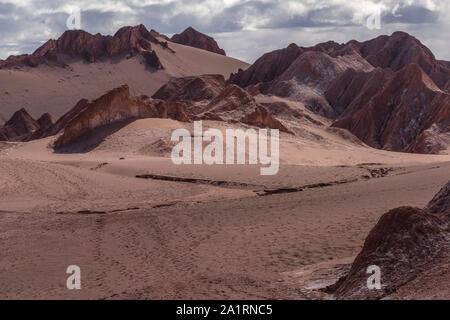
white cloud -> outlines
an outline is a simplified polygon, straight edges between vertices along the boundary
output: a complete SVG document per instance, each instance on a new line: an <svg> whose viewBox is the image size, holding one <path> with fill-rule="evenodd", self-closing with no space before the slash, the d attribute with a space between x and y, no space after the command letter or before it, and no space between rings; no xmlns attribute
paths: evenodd
<svg viewBox="0 0 450 320"><path fill-rule="evenodd" d="M381 34L389 34L397 30L406 31L416 36L428 46L439 58L450 60L450 53L448 47L448 36L450 16L450 1L424 0L245 0L102 0L97 1L83 0L0 0L0 29L2 33L0 40L0 58L5 58L9 53L30 52L40 43L50 38L57 38L64 30L69 5L78 5L82 10L82 27L90 32L112 34L121 26L141 23L162 33L171 34L181 31L189 25L215 37L228 54L251 62L267 51L283 47L292 42L302 45L311 45L317 42L331 40L342 42L352 39L365 40ZM381 7L383 14L381 30L370 30L364 27L368 15L373 14L375 7ZM11 47L10 42L18 43Z"/></svg>

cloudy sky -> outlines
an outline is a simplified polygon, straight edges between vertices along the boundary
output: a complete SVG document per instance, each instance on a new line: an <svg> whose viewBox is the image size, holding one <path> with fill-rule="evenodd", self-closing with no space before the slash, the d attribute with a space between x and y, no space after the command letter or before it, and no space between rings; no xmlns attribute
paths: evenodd
<svg viewBox="0 0 450 320"><path fill-rule="evenodd" d="M330 40L345 42L352 39L367 40L382 34L389 34L398 30L405 31L415 36L431 49L438 59L450 60L450 0L444 0L193 0L85 0L73 1L51 0L0 0L0 59L4 59L11 54L30 53L50 38L56 38L67 29L66 22L70 14L77 6L81 11L81 28L92 33L113 34L116 30L125 25L143 24L169 36L191 26L202 32L212 35L226 51L228 55L244 60L251 63L263 53L286 46L293 42L303 47ZM376 16L381 18L378 26Z"/></svg>

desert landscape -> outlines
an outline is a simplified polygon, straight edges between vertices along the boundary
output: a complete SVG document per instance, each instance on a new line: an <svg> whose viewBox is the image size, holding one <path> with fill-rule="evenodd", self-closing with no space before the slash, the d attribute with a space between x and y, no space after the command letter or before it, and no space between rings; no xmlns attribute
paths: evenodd
<svg viewBox="0 0 450 320"><path fill-rule="evenodd" d="M142 25L120 28L112 37L69 29L56 40L50 40L31 53L0 60L0 299L410 299L450 299L450 62L436 59L432 52L413 36L402 31L361 42L338 43L330 41L306 48L295 44L262 55L253 65L227 56L214 39L190 27L170 38ZM260 164L174 164L170 155L176 143L170 139L173 131L181 128L193 133L195 121L202 121L204 130L212 128L224 133L230 129L279 129L279 169L276 175L260 175ZM66 268L72 264L81 268L81 290L68 290ZM373 264L381 268L381 289L368 289L366 268Z"/></svg>

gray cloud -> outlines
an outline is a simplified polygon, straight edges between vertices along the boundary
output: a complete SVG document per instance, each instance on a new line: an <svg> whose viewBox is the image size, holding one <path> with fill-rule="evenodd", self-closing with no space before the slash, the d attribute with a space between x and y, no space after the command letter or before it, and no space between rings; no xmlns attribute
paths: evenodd
<svg viewBox="0 0 450 320"><path fill-rule="evenodd" d="M69 5L78 5L82 11L82 28L92 33L112 34L122 26L143 23L148 27L169 35L182 31L188 26L192 26L200 31L214 36L229 55L251 62L267 51L283 47L293 42L306 46L329 40L344 42L352 39L365 40L383 34L389 34L397 30L406 31L417 37L434 52L438 58L450 60L447 35L450 25L449 1L423 0L260 0L106 0L99 2L84 0L73 1L51 0L0 0L0 58L6 58L9 54L30 53L49 38L56 38L65 31ZM367 17L374 13L377 7L381 10L381 29L370 30L365 26Z"/></svg>
<svg viewBox="0 0 450 320"><path fill-rule="evenodd" d="M439 12L430 10L424 7L414 5L412 6L405 6L398 9L393 12L389 12L382 16L385 23L394 23L396 22L413 24L434 23L438 21L439 17Z"/></svg>

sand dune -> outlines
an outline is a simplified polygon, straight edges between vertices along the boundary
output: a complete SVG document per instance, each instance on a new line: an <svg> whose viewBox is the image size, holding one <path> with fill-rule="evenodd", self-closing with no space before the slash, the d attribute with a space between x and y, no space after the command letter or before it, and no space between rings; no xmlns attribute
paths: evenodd
<svg viewBox="0 0 450 320"><path fill-rule="evenodd" d="M258 166L174 166L154 142L168 138L172 129L192 124L165 119L142 119L122 127L88 152L57 154L50 146L55 137L24 143L2 143L0 150L0 232L2 257L0 267L1 298L134 298L138 299L175 298L291 298L302 299L317 298L309 282L302 286L292 286L297 278L285 276L304 266L344 257L350 260L361 248L365 235L382 213L401 204L423 206L448 178L450 160L448 156L417 155L386 152L355 144L337 136L314 140L297 138L282 134L282 162L279 174L271 179L260 176ZM147 173L239 182L241 186L223 186L134 178L138 174ZM298 192L260 197L257 192L265 188L293 187L346 179L348 183L308 189ZM71 264L81 265L83 275L83 290L76 292L65 290L65 268ZM384 178L365 178L374 168L393 168ZM228 125L222 122L204 122L224 129Z"/></svg>

